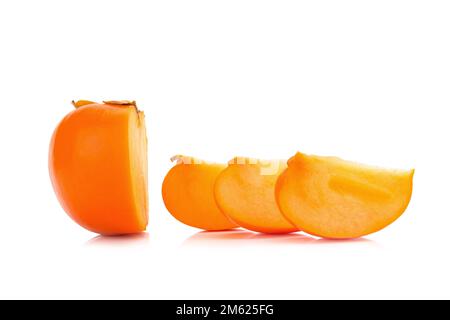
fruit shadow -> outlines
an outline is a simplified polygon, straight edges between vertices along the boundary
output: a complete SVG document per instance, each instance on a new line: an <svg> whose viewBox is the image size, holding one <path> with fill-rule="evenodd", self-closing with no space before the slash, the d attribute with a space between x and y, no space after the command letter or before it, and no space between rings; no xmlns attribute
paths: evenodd
<svg viewBox="0 0 450 320"><path fill-rule="evenodd" d="M216 231L200 231L187 238L182 244L182 246L197 246L214 244L225 245L241 245L245 244L268 245L284 245L288 244L295 245L331 245L350 244L361 243L373 245L377 243L373 241L365 238L342 240L337 240L317 238L301 233L277 234L268 234L258 233L237 229L238 230Z"/></svg>
<svg viewBox="0 0 450 320"><path fill-rule="evenodd" d="M141 233L127 235L113 236L108 236L98 235L92 238L85 243L85 246L90 247L115 247L119 246L124 247L133 246L148 245L149 241L149 235L146 231Z"/></svg>

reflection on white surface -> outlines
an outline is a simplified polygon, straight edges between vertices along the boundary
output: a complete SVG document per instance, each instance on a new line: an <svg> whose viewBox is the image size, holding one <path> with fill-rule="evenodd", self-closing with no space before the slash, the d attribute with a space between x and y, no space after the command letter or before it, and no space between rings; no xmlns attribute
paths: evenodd
<svg viewBox="0 0 450 320"><path fill-rule="evenodd" d="M192 235L183 242L183 246L195 246L220 244L221 245L247 244L266 245L285 245L289 244L296 245L306 244L321 245L342 245L365 244L378 246L378 244L372 240L362 238L343 240L334 240L317 238L301 233L277 234L269 234L257 233L241 230L231 230L227 231L217 231L213 232L205 231L201 231Z"/></svg>
<svg viewBox="0 0 450 320"><path fill-rule="evenodd" d="M85 245L90 247L97 246L99 247L104 246L132 246L149 245L149 235L146 231L141 233L128 235L114 236L105 236L99 235L94 237L85 243Z"/></svg>
<svg viewBox="0 0 450 320"><path fill-rule="evenodd" d="M363 238L347 239L338 239L332 240L334 239L325 239L323 238L317 239L316 244L339 245L337 244L367 244L374 245L378 246L379 244L373 240L365 238L361 237Z"/></svg>
<svg viewBox="0 0 450 320"><path fill-rule="evenodd" d="M219 231L201 231L193 234L182 242L182 246L191 246L195 247L210 246L223 246L246 245L268 246L275 245L321 245L332 246L339 245L343 246L356 245L360 245L381 246L376 242L366 238L362 238L343 240L337 240L325 239L313 237L303 233L275 234L269 234L257 233L240 229L235 230ZM119 236L107 236L97 235L86 242L84 246L91 247L128 247L149 246L149 234L146 232L143 233Z"/></svg>
<svg viewBox="0 0 450 320"><path fill-rule="evenodd" d="M242 230L228 230L226 231L201 231L194 234L188 238L185 242L189 241L190 242L216 241L234 241L238 240L247 239L253 236L255 234L250 232Z"/></svg>

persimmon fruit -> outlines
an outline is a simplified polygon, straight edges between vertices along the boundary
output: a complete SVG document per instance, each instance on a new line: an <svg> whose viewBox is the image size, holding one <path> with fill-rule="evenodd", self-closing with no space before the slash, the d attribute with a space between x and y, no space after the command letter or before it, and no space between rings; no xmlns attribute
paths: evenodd
<svg viewBox="0 0 450 320"><path fill-rule="evenodd" d="M51 139L49 155L49 168L52 184L61 205L71 218L84 228L103 235L115 235L135 233L145 231L148 221L147 162L147 143L144 113L138 109L133 101L108 101L101 103L81 100L73 103L76 109L66 115L56 128Z"/></svg>
<svg viewBox="0 0 450 320"><path fill-rule="evenodd" d="M286 218L298 228L308 233L327 238L341 239L361 237L382 229L397 219L405 210L410 200L412 192L414 170L390 170L354 163L337 158L308 155L298 153L288 161L288 167L280 176L276 184L275 190L276 200L281 211Z"/></svg>
<svg viewBox="0 0 450 320"><path fill-rule="evenodd" d="M218 207L214 198L214 184L218 175L226 166L225 164L209 163L192 157L182 156L174 156L171 161L176 161L176 163L165 176L162 187L162 194L163 200L168 211L179 221L190 226L206 230L214 231L231 229L237 227L236 223L232 222Z"/></svg>
<svg viewBox="0 0 450 320"><path fill-rule="evenodd" d="M237 157L229 161L228 167L221 172L217 178L215 184L215 198L218 205L221 210L240 226L256 232L267 233L289 233L299 230L295 226L290 223L281 213L275 201L275 184L279 176L286 168L286 161L280 160L265 160Z"/></svg>

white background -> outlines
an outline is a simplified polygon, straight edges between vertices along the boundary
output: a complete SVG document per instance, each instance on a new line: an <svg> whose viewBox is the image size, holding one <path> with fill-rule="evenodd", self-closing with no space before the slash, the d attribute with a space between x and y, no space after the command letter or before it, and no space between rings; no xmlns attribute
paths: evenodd
<svg viewBox="0 0 450 320"><path fill-rule="evenodd" d="M19 1L0 1L0 298L420 298L450 298L449 182L450 32L450 3L446 1L185 1ZM390 167L416 168L412 201L403 216L387 229L356 242L331 242L295 235L272 237L249 233L201 233L178 222L165 210L160 193L162 179L171 166L169 158L178 153L224 162L237 155L267 158L288 158L298 150ZM63 212L51 188L47 167L48 143L58 121L72 109L71 99L135 99L147 116L149 148L150 222L147 235L124 238L102 238L80 228Z"/></svg>

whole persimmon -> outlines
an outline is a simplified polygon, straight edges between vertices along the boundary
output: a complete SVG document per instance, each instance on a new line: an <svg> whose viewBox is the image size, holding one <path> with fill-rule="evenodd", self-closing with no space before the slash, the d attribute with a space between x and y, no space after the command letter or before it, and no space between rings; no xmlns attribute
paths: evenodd
<svg viewBox="0 0 450 320"><path fill-rule="evenodd" d="M73 103L76 109L65 116L56 128L51 139L49 154L49 168L52 184L58 199L64 209L71 218L84 228L103 235L115 235L135 233L145 231L148 221L147 160L147 143L144 113L138 110L134 101L106 101L102 103L81 100Z"/></svg>

